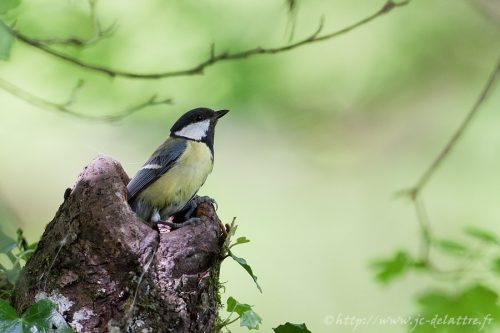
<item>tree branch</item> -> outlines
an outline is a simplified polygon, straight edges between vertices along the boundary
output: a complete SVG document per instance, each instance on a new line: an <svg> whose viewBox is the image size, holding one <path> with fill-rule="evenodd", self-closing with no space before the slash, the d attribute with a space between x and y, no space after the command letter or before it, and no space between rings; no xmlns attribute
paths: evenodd
<svg viewBox="0 0 500 333"><path fill-rule="evenodd" d="M456 130L448 142L441 151L422 175L415 185L409 189L398 192L398 195L408 195L415 201L432 176L447 157L455 146L471 123L474 117L477 115L480 108L489 96L500 76L500 57L499 57L496 64L478 98L472 108L466 116L464 120Z"/></svg>
<svg viewBox="0 0 500 333"><path fill-rule="evenodd" d="M109 122L118 121L148 107L163 104L172 104L172 99L159 99L156 94L152 96L147 100L132 106L113 114L101 116L99 115L89 115L80 113L72 109L71 106L75 103L77 94L83 85L83 81L81 79L73 89L67 101L63 103L52 102L41 98L16 86L11 83L0 78L0 88L17 97L35 106L48 110L55 111L86 120L101 121L105 121Z"/></svg>
<svg viewBox="0 0 500 333"><path fill-rule="evenodd" d="M420 230L421 246L420 261L427 266L431 266L430 259L430 252L432 244L432 231L431 233L429 218L424 205L423 201L421 197L416 197L414 203L418 223Z"/></svg>
<svg viewBox="0 0 500 333"><path fill-rule="evenodd" d="M420 237L422 246L419 258L420 263L432 271L439 274L453 274L461 271L460 269L448 271L440 269L438 266L434 265L431 259L431 249L435 241L430 225L429 219L423 203L421 192L439 167L444 162L472 122L473 118L477 115L482 105L487 99L493 90L500 76L500 56L496 64L479 96L473 106L447 143L416 183L413 187L398 192L397 196L408 196L411 200L415 208L420 231Z"/></svg>
<svg viewBox="0 0 500 333"><path fill-rule="evenodd" d="M36 48L44 52L61 60L84 69L107 75L111 77L120 77L132 79L160 79L172 77L184 76L202 74L205 69L217 63L227 61L249 58L258 55L282 53L306 45L318 42L329 40L345 34L366 24L390 12L396 8L406 6L411 0L396 2L392 0L388 0L383 7L371 15L355 23L337 31L321 35L322 23L320 23L320 28L310 36L294 43L279 47L269 48L258 47L234 53L224 52L217 55L212 51L208 59L190 68L186 69L155 73L142 73L120 70L104 66L92 64L73 57L54 49L40 41L29 37L9 27L9 31L16 39L25 44Z"/></svg>
<svg viewBox="0 0 500 333"><path fill-rule="evenodd" d="M114 23L105 28L102 28L102 25L98 17L97 8L97 0L88 0L90 14L90 19L92 23L93 29L91 37L86 39L79 37L58 38L42 39L36 39L39 43L47 45L60 45L82 47L87 47L95 44L102 40L110 37L116 30L117 25L118 24Z"/></svg>

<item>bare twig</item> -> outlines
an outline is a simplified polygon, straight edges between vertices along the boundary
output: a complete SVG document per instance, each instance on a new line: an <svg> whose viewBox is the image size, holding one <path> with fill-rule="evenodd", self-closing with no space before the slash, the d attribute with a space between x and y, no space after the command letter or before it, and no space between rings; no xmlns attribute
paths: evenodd
<svg viewBox="0 0 500 333"><path fill-rule="evenodd" d="M70 108L70 107L75 101L77 92L81 87L83 83L79 82L72 91L70 97L67 102L61 103L57 103L45 100L10 83L0 78L0 89L2 89L17 97L22 99L33 105L49 110L60 112L86 120L103 121L111 122L120 120L138 111L151 106L165 104L172 104L172 99L158 99L158 95L154 95L145 101L114 114L101 116L97 115L89 115L80 113Z"/></svg>
<svg viewBox="0 0 500 333"><path fill-rule="evenodd" d="M88 63L59 51L54 49L40 41L29 37L9 27L9 29L12 35L18 40L23 43L36 48L59 59L79 67L113 77L122 77L132 79L160 79L172 77L184 76L202 74L206 68L220 62L243 59L259 55L280 53L292 50L302 46L318 42L329 40L345 34L370 22L390 12L396 8L404 6L408 4L410 0L396 2L389 0L382 7L373 14L357 22L337 31L322 35L320 35L321 29L319 29L310 36L294 43L279 47L269 48L258 47L234 53L224 52L216 55L212 52L208 59L188 69L154 73L142 73L120 70L104 66Z"/></svg>
<svg viewBox="0 0 500 333"><path fill-rule="evenodd" d="M286 0L286 5L288 13L288 18L286 30L289 34L288 42L292 42L295 34L295 30L297 25L298 11L298 0Z"/></svg>
<svg viewBox="0 0 500 333"><path fill-rule="evenodd" d="M476 253L471 253L467 255L469 263L470 265L466 266L444 269L435 263L432 256L432 248L439 245L439 240L436 239L432 232L430 220L421 195L418 195L413 201L419 226L420 232L421 250L416 263L426 268L437 277L448 279L450 278L455 279L460 277L460 273L462 275L474 261L473 255L477 255L481 258L481 255Z"/></svg>
<svg viewBox="0 0 500 333"><path fill-rule="evenodd" d="M475 103L453 135L437 156L412 188L401 191L396 194L400 195L407 196L411 199L416 210L417 220L419 224L420 232L420 237L422 244L422 250L419 259L420 263L424 265L433 272L439 274L455 274L460 273L464 269L443 270L434 264L431 259L431 249L435 242L430 225L429 219L423 203L421 192L439 167L444 162L472 122L473 118L477 115L480 108L492 91L496 84L500 75L500 58L499 58L484 87L480 93Z"/></svg>
<svg viewBox="0 0 500 333"><path fill-rule="evenodd" d="M117 25L118 24L114 23L105 28L102 28L102 25L98 17L97 8L97 0L88 0L90 13L90 19L92 23L93 28L91 37L87 39L79 37L60 38L40 39L36 39L39 43L47 45L69 45L79 47L85 47L90 46L97 43L102 40L108 38L116 31Z"/></svg>
<svg viewBox="0 0 500 333"><path fill-rule="evenodd" d="M421 251L420 258L421 262L428 266L430 265L430 251L432 243L432 239L429 219L422 199L423 198L417 197L414 202L414 205L416 210L417 220L419 224L421 239L422 242L421 247Z"/></svg>
<svg viewBox="0 0 500 333"><path fill-rule="evenodd" d="M79 79L71 92L69 97L66 103L60 104L66 107L68 107L72 105L76 102L78 94L83 86L85 82L83 79Z"/></svg>
<svg viewBox="0 0 500 333"><path fill-rule="evenodd" d="M478 113L482 104L484 103L492 91L500 76L500 58L499 58L485 85L475 103L460 125L456 130L448 142L441 151L422 175L415 185L409 189L398 192L398 195L408 195L415 201L418 196L433 175L446 158L448 157L450 153L471 123L473 119Z"/></svg>

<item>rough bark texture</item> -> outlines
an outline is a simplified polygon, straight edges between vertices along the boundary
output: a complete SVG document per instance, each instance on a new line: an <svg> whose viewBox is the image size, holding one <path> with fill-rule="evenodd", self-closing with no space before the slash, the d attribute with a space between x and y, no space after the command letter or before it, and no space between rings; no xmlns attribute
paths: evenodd
<svg viewBox="0 0 500 333"><path fill-rule="evenodd" d="M16 287L13 300L18 311L22 312L39 298L48 297L59 305L59 310L74 329L79 332L212 332L215 327L219 305L218 282L221 249L223 238L214 208L209 204L200 204L195 215L201 218L202 222L169 232L158 232L137 218L126 202L126 185L129 179L119 163L107 157L98 156L80 175L73 189L66 191L64 201L54 218L47 226L36 251L29 260Z"/></svg>

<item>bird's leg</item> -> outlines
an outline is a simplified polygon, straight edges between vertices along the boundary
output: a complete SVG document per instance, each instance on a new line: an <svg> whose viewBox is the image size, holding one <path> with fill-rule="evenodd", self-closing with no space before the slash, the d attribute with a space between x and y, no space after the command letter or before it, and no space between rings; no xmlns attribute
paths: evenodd
<svg viewBox="0 0 500 333"><path fill-rule="evenodd" d="M186 206L186 212L184 215L184 219L189 219L193 216L195 211L199 204L206 202L211 203L209 204L215 205L217 211L218 206L215 200L211 198L208 196L197 196L190 200Z"/></svg>
<svg viewBox="0 0 500 333"><path fill-rule="evenodd" d="M151 213L150 221L155 224L162 219L161 218L158 208L157 210L156 207L153 211L152 215Z"/></svg>
<svg viewBox="0 0 500 333"><path fill-rule="evenodd" d="M169 216L167 220L162 220L158 210L156 210L152 215L151 219L150 219L153 224L157 227L159 225L165 225L169 227L173 230L173 229L177 229L188 225L192 225L202 221L200 218L191 218L181 223L177 223L173 222L174 220L174 216Z"/></svg>
<svg viewBox="0 0 500 333"><path fill-rule="evenodd" d="M155 222L157 225L160 224L166 225L172 229L178 229L189 225L193 225L201 222L203 221L199 218L191 218L181 223L177 223L173 222L173 215L166 220L159 220Z"/></svg>
<svg viewBox="0 0 500 333"><path fill-rule="evenodd" d="M170 216L167 220L162 220L160 215L159 210L154 210L151 216L150 220L157 229L157 225L165 225L172 229L178 229L185 226L199 223L202 220L199 218L193 217L195 211L199 204L206 202L216 206L217 210L217 204L215 200L207 196L197 196L192 199L187 203L185 208L180 214L176 216L184 220L184 222L178 223L174 222L174 216Z"/></svg>

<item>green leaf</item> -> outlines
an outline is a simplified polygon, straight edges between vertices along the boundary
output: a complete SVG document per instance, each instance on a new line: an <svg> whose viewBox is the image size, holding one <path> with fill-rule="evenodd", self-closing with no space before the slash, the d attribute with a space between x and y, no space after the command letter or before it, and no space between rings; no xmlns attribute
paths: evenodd
<svg viewBox="0 0 500 333"><path fill-rule="evenodd" d="M466 234L477 239L486 243L495 244L500 244L500 242L496 235L490 231L483 229L471 226L470 226L464 229Z"/></svg>
<svg viewBox="0 0 500 333"><path fill-rule="evenodd" d="M17 257L26 261L28 261L31 256L35 251L36 249L37 243L35 243L31 245L30 246L27 250L23 251L16 255ZM30 247L34 246L33 247L33 248Z"/></svg>
<svg viewBox="0 0 500 333"><path fill-rule="evenodd" d="M44 299L37 302L27 309L21 318L20 318L15 309L10 306L6 301L0 299L0 332L5 333L22 333L26 332L49 333L71 333L73 331L65 321L62 315L58 313L56 309L57 307L54 303L47 299Z"/></svg>
<svg viewBox="0 0 500 333"><path fill-rule="evenodd" d="M442 290L437 290L426 293L418 298L419 314L414 318L424 318L423 324L411 328L412 332L419 333L464 333L484 331L485 332L490 332L496 318L500 317L500 309L497 292L488 287L479 284L469 286L462 290L452 293ZM479 325L472 322L463 322L458 326L456 320L458 317L478 318L484 329L480 329ZM435 324L437 320L442 320L440 325ZM451 318L455 318L455 322L451 322ZM442 321L447 318L446 322Z"/></svg>
<svg viewBox="0 0 500 333"><path fill-rule="evenodd" d="M8 236L0 230L0 253L8 253L14 249L17 245L17 241L14 239ZM0 42L0 54L1 52L1 40ZM1 31L0 33L0 39L1 37Z"/></svg>
<svg viewBox="0 0 500 333"><path fill-rule="evenodd" d="M53 302L47 299L41 299L26 310L22 317L26 322L34 322L39 320L45 318L49 317L53 310L55 310L57 307Z"/></svg>
<svg viewBox="0 0 500 333"><path fill-rule="evenodd" d="M393 258L383 260L379 260L373 263L372 266L376 272L376 278L379 282L384 283L389 283L394 279L403 275L411 266L412 268L413 261L407 253L403 251L398 251Z"/></svg>
<svg viewBox="0 0 500 333"><path fill-rule="evenodd" d="M23 251L27 249L28 248L28 244L26 239L23 234L23 230L19 228L16 230L17 238L17 246L20 251Z"/></svg>
<svg viewBox="0 0 500 333"><path fill-rule="evenodd" d="M247 311L251 309L251 306L247 304L241 303L240 303L235 299L233 297L229 297L227 301L227 311L230 312L234 312L241 316L243 312Z"/></svg>
<svg viewBox="0 0 500 333"><path fill-rule="evenodd" d="M278 326L279 327L273 328L273 329L275 333L311 333L307 328L305 324L295 324L287 322L286 323Z"/></svg>
<svg viewBox="0 0 500 333"><path fill-rule="evenodd" d="M467 251L467 247L460 243L452 240L448 240L444 239L442 240L438 240L433 243L444 252L451 254L458 255L462 255L466 253Z"/></svg>
<svg viewBox="0 0 500 333"><path fill-rule="evenodd" d="M248 328L249 329L258 329L259 325L262 321L262 319L254 310L253 312L252 306L248 304L240 303L235 299L233 297L229 297L227 301L227 311L231 313L233 312L238 314L240 317L240 325Z"/></svg>
<svg viewBox="0 0 500 333"><path fill-rule="evenodd" d="M14 40L13 37L1 19L0 21L0 60L8 60L10 56L10 53L12 46ZM0 1L4 1L5 0L0 0Z"/></svg>
<svg viewBox="0 0 500 333"><path fill-rule="evenodd" d="M250 240L243 236L244 237L238 237L236 241L232 244L231 244L230 248L234 247L234 246L250 242Z"/></svg>
<svg viewBox="0 0 500 333"><path fill-rule="evenodd" d="M259 329L259 325L262 323L262 318L255 312L251 309L250 310L243 312L240 319L240 326L243 326L248 328L249 329Z"/></svg>
<svg viewBox="0 0 500 333"><path fill-rule="evenodd" d="M229 254L233 260L234 260L242 266L248 273L251 276L260 292L262 293L262 290L260 286L257 281L257 277L253 274L252 268L248 264L245 259L236 256L230 251L229 250Z"/></svg>
<svg viewBox="0 0 500 333"><path fill-rule="evenodd" d="M49 332L54 333L65 333L72 332L71 328L69 327L64 318L57 310L57 306L51 301L47 299L41 299L26 310L22 317L24 329L30 331L35 331L41 333ZM32 329L36 327L36 331Z"/></svg>
<svg viewBox="0 0 500 333"><path fill-rule="evenodd" d="M22 323L16 311L10 304L3 300L0 300L0 332L5 333L22 333Z"/></svg>
<svg viewBox="0 0 500 333"><path fill-rule="evenodd" d="M0 0L0 14L4 14L10 10L11 10L19 6L21 2L21 0Z"/></svg>

